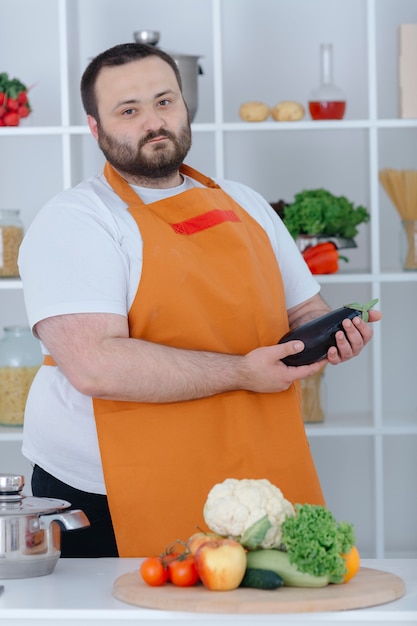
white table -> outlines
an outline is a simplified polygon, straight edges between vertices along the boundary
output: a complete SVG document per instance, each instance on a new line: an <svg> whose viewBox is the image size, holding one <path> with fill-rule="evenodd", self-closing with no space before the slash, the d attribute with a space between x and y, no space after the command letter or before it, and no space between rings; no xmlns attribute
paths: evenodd
<svg viewBox="0 0 417 626"><path fill-rule="evenodd" d="M104 558L100 559L61 559L51 575L35 578L11 580L0 580L0 584L4 585L4 591L0 596L0 626L51 626L57 624L61 626L90 626L95 625L114 626L126 623L141 626L188 626L199 624L206 626L261 626L265 625L294 626L339 624L361 626L376 624L384 626L396 626L400 623L417 625L417 559L385 560L363 560L363 566L390 572L399 576L406 582L406 593L404 597L396 601L374 607L349 611L268 615L233 615L190 613L144 609L120 602L112 596L112 589L115 579L138 568L141 559L121 559Z"/></svg>

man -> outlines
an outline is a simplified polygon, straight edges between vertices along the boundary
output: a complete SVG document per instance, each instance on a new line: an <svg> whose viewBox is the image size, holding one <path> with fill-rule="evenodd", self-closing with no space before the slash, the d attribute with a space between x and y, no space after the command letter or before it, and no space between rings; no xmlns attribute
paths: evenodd
<svg viewBox="0 0 417 626"><path fill-rule="evenodd" d="M318 372L327 361L335 365L357 355L372 336L371 327L359 318L346 322L325 362L289 368L280 359L304 349L302 342L276 343L285 332L329 310L291 237L266 201L248 187L227 181L215 182L182 164L191 146L190 122L175 61L159 49L139 44L122 44L102 53L91 62L82 76L81 93L90 129L107 160L104 173L58 195L43 208L29 229L20 252L20 268L30 323L45 349L45 362L32 386L25 417L23 452L35 465L32 483L34 495L64 498L85 511L92 523L91 529L62 537L62 556L144 556L161 551L166 544L178 538L185 539L203 524L202 509L210 487L228 477L269 478L292 501L324 502L301 417L297 381ZM380 315L372 311L370 321L376 321Z"/></svg>

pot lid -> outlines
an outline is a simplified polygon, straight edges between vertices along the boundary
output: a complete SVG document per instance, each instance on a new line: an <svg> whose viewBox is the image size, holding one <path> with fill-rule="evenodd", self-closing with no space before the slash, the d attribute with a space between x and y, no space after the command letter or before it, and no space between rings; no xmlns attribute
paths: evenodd
<svg viewBox="0 0 417 626"><path fill-rule="evenodd" d="M10 501L4 500L0 495L0 518L4 516L21 516L52 513L70 507L70 503L66 501L52 498L40 498L29 496L21 496L21 499L17 501L15 500Z"/></svg>
<svg viewBox="0 0 417 626"><path fill-rule="evenodd" d="M32 515L50 513L68 508L72 505L68 501L51 498L42 498L27 496L21 493L24 485L24 477L20 475L8 474L0 474L0 516Z"/></svg>

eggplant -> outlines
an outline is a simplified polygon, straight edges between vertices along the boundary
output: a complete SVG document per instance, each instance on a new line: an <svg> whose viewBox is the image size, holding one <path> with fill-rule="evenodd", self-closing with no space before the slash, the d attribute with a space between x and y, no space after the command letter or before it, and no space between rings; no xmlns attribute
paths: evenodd
<svg viewBox="0 0 417 626"><path fill-rule="evenodd" d="M364 305L357 303L347 304L322 316L312 320L287 333L279 340L278 344L284 343L289 341L298 340L302 341L305 346L303 352L287 356L281 360L288 366L295 366L308 365L325 358L330 347L336 345L335 335L337 331L344 330L342 324L343 320L360 316L364 321L368 321L369 317L368 311L379 301L375 299Z"/></svg>

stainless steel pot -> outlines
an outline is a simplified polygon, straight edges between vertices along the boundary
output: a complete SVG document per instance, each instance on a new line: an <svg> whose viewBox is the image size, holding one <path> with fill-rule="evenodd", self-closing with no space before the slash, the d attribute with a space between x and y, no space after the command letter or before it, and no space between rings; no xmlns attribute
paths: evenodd
<svg viewBox="0 0 417 626"><path fill-rule="evenodd" d="M167 51L174 59L178 67L181 77L183 85L183 96L189 110L191 122L193 121L197 111L198 105L198 75L203 73L202 69L198 62L201 57L197 55L191 55L172 52ZM138 43L144 43L152 45L157 45L160 38L160 32L151 30L141 30L133 32L134 40Z"/></svg>
<svg viewBox="0 0 417 626"><path fill-rule="evenodd" d="M90 524L85 514L79 509L62 512L71 506L69 502L50 498L39 498L27 496L21 493L24 485L24 477L20 475L6 474L0 474L0 579L10 579L34 577L46 575L52 573L60 556L61 528L65 531L88 527Z"/></svg>

